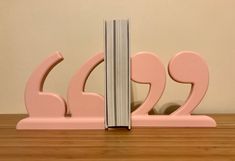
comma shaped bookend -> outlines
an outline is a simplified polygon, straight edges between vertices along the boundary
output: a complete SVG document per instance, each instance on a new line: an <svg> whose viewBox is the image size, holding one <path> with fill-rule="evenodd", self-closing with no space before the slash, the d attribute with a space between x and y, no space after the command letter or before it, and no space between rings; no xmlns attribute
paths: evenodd
<svg viewBox="0 0 235 161"><path fill-rule="evenodd" d="M58 52L56 52L39 65L31 75L26 85L25 94L25 102L29 116L29 117L19 121L17 125L17 129L104 129L104 99L101 95L84 91L85 87L86 81L93 69L104 60L104 56L102 52L98 53L87 61L76 73L71 80L68 89L68 107L72 115L71 117L65 117L66 111L66 103L63 98L53 93L45 92L43 90L43 84L48 74L57 64L63 60L63 56ZM202 58L198 54L191 52L180 52L173 57L169 63L168 70L170 77L177 82L191 84L191 91L185 103L178 109L170 115L158 115L156 116L148 114L161 97L165 88L166 78L166 73L163 65L158 57L154 53L146 52L141 52L133 56L131 60L132 73L131 74L132 80L138 83L150 84L149 92L143 104L132 113L132 126L135 127L215 127L216 123L213 119L207 116L199 115L191 115L191 113L201 101L205 95L208 87L209 77L208 67Z"/></svg>
<svg viewBox="0 0 235 161"><path fill-rule="evenodd" d="M102 53L97 54L89 60L79 69L77 73L72 79L69 86L68 95L68 104L72 114L72 117L65 117L66 109L66 104L63 98L53 93L43 92L43 85L46 78L48 74L53 68L58 63L63 60L63 56L57 52L49 57L39 65L36 69L31 75L26 85L25 94L25 102L29 117L19 121L16 128L19 129L104 129L104 119L103 115L104 107L104 98L97 94L84 92L85 84L88 77L91 72L98 64L102 62L104 58Z"/></svg>
<svg viewBox="0 0 235 161"><path fill-rule="evenodd" d="M69 85L67 98L68 100L68 108L69 108L72 115L71 121L75 123L79 124L79 128L86 129L104 129L104 97L98 94L84 91L85 87L86 81L93 69L101 63L104 59L104 55L102 52L98 53L86 62L76 73L72 78Z"/></svg>
<svg viewBox="0 0 235 161"><path fill-rule="evenodd" d="M170 115L148 115L149 110L150 111L160 98L164 90L166 81L165 74L164 66L156 55L152 53L148 52L142 52L135 55L132 59L132 80L139 83L145 83L150 84L149 92L143 104L132 113L132 126L135 127L215 127L216 123L213 119L207 116L199 115L191 115L191 113L201 101L205 94L207 90L208 86L209 75L208 68L206 64L202 58L198 54L191 52L181 52L175 55L171 60L169 64L168 69L170 75L172 79L180 83L188 83L192 84L190 93L188 98L182 106Z"/></svg>

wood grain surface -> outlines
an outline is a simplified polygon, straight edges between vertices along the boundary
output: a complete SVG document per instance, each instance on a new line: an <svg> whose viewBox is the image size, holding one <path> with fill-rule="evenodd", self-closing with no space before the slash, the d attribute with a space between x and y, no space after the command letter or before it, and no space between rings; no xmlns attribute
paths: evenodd
<svg viewBox="0 0 235 161"><path fill-rule="evenodd" d="M17 131L15 128L17 122L27 115L0 115L0 161L84 161L89 161L93 160L106 161L128 160L135 161L150 161L150 160L165 161L235 161L235 114L225 115L209 115L215 118L219 126L215 128L135 128L129 131L125 129L101 130L27 130Z"/></svg>

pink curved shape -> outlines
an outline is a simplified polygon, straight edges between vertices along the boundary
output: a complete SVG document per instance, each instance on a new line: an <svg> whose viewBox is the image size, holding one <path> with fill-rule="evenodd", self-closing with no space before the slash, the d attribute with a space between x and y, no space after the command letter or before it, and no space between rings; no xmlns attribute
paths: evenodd
<svg viewBox="0 0 235 161"><path fill-rule="evenodd" d="M43 85L46 78L48 74L53 68L55 66L60 62L63 60L63 56L58 52L56 52L41 63L31 75L26 85L25 92L25 103L28 113L30 117L62 117L65 115L66 109L66 104L63 98L53 93L45 92L43 90Z"/></svg>
<svg viewBox="0 0 235 161"><path fill-rule="evenodd" d="M68 90L68 98L67 96L68 103L68 107L71 111L72 117L104 117L104 97L98 94L89 92L85 92L84 90L87 78L95 67L101 63L104 59L104 55L101 51L91 58L84 64L81 67L72 78L69 85Z"/></svg>
<svg viewBox="0 0 235 161"><path fill-rule="evenodd" d="M17 129L50 129L48 130L57 129L104 129L104 98L98 94L92 93L84 92L85 84L88 77L92 70L100 63L104 60L103 53L98 53L80 68L76 74L72 79L69 85L68 94L68 100L70 109L72 113L72 117L64 117L65 111L65 103L63 99L56 95L49 93L42 92L42 86L46 76L53 67L63 59L62 54L56 53L50 57L40 65L30 78L26 88L26 103L28 111L29 111L30 117L20 120L17 124ZM41 91L37 93L36 91Z"/></svg>
<svg viewBox="0 0 235 161"><path fill-rule="evenodd" d="M208 71L207 67L200 57L194 54L190 53L185 54L184 52L176 55L171 61L169 65L169 70L172 77L176 80L181 82L192 83L194 84L191 94L186 104L182 106L183 109L178 110L171 115L148 115L148 112L153 108L154 104L158 101L162 94L165 86L165 73L164 68L162 64L158 58L152 53L142 52L132 58L132 79L137 82L150 84L150 87L148 95L144 102L137 110L132 113L132 126L135 127L215 127L216 123L213 119L207 116L193 116L189 114L196 106L201 100L205 94L206 90L208 86ZM194 93L196 89L196 93Z"/></svg>
<svg viewBox="0 0 235 161"><path fill-rule="evenodd" d="M184 51L175 55L170 61L168 67L169 74L174 81L181 83L185 83L192 84L190 93L187 99L183 105L178 109L170 115L190 115L194 109L198 106L205 95L208 88L209 80L209 74L208 67L206 63L199 54L192 52L188 51Z"/></svg>
<svg viewBox="0 0 235 161"><path fill-rule="evenodd" d="M132 116L139 115L148 115L148 113L154 106L158 101L162 95L165 88L166 76L164 66L156 55L156 54L149 52L140 52L138 53L132 57L131 62L131 68L132 74L131 76L133 81L140 83L146 83L150 85L149 91L147 96L143 104L135 110L132 114Z"/></svg>

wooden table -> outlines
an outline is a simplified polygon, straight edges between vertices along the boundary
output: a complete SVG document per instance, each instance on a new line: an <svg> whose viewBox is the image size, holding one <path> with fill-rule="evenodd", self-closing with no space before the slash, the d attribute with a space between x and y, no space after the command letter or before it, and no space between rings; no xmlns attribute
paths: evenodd
<svg viewBox="0 0 235 161"><path fill-rule="evenodd" d="M235 161L235 114L233 115L210 115L217 120L218 128L137 128L130 131L123 129L104 131L106 130L76 130L64 131L60 130L54 131L45 130L33 131L19 131L15 130L16 123L27 115L0 115L0 161L57 161L87 161L89 160L110 161L122 160L143 161L155 160L160 161L166 161L170 160L175 161Z"/></svg>

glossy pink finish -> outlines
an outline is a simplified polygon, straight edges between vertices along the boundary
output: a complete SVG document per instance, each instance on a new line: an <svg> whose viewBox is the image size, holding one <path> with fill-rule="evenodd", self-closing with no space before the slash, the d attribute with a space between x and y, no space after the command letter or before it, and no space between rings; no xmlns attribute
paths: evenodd
<svg viewBox="0 0 235 161"><path fill-rule="evenodd" d="M152 53L147 52L143 52L138 54L132 58L132 79L137 82L142 83L146 83L150 84L150 87L148 95L144 102L137 110L132 113L132 126L135 127L215 127L216 123L213 119L207 116L192 116L191 113L196 107L200 102L204 96L207 90L208 86L208 68L206 64L201 57L197 54L190 52L182 52L178 54L172 58L169 64L169 73L173 79L179 82L184 83L191 83L192 85L191 91L189 96L185 104L180 107L180 108L170 115L148 115L148 112L152 109L154 104L159 100L163 92L165 85L165 73L164 68L160 60Z"/></svg>

